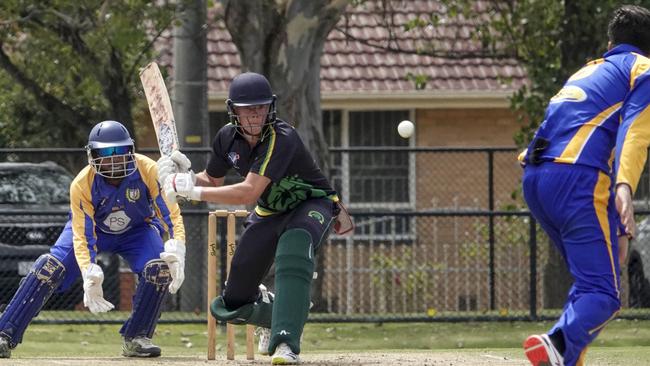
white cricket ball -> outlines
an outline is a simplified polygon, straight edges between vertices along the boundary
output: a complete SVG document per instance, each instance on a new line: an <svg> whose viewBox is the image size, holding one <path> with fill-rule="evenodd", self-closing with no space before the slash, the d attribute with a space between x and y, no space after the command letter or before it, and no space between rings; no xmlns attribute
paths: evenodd
<svg viewBox="0 0 650 366"><path fill-rule="evenodd" d="M412 122L408 120L402 120L398 125L397 129L400 136L404 138L409 138L413 135L415 127L413 123L414 122Z"/></svg>

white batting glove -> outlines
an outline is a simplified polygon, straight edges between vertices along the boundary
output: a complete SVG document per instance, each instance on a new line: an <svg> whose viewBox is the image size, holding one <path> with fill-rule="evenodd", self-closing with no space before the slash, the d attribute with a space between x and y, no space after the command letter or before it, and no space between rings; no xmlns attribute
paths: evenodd
<svg viewBox="0 0 650 366"><path fill-rule="evenodd" d="M158 174L158 182L164 183L169 175L179 172L180 173L187 173L191 167L191 162L186 155L176 149L170 156L163 156L157 160Z"/></svg>
<svg viewBox="0 0 650 366"><path fill-rule="evenodd" d="M176 173L169 176L165 182L164 187L165 194L168 200L172 201L176 199L176 196L185 197L190 199L199 201L201 198L201 194L202 188L194 185L195 178L193 172L188 173Z"/></svg>
<svg viewBox="0 0 650 366"><path fill-rule="evenodd" d="M185 255L186 251L184 241L173 239L168 239L164 245L164 251L160 253L160 258L166 262L169 267L172 280L169 286L169 292L173 294L177 292L184 280Z"/></svg>
<svg viewBox="0 0 650 366"><path fill-rule="evenodd" d="M84 298L83 296L84 305L93 313L98 313L110 311L114 308L114 305L103 298L103 292L102 285L104 278L103 271L99 265L91 263L84 273L82 273L83 280Z"/></svg>

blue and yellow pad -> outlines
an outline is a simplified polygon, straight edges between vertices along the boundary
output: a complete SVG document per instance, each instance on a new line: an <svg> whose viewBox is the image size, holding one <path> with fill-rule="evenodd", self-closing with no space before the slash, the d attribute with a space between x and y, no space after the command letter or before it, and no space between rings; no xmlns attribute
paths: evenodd
<svg viewBox="0 0 650 366"><path fill-rule="evenodd" d="M17 344L21 343L23 335L28 325L35 316L37 316L43 306L47 301L63 279L65 272L65 268L59 260L50 254L42 254L34 263L29 273L21 280L19 288L0 318L0 333L8 337L11 348L15 348Z"/></svg>
<svg viewBox="0 0 650 366"><path fill-rule="evenodd" d="M171 277L168 265L161 259L154 259L146 263L140 276L133 302L133 310L130 317L121 328L120 332L126 339L130 339L141 336L152 338L155 328L161 312L161 307L169 285L171 281Z"/></svg>

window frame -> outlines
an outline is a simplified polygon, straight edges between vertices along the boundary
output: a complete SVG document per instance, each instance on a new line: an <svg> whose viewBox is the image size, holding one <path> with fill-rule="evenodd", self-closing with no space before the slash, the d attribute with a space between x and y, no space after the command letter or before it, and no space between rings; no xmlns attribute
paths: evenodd
<svg viewBox="0 0 650 366"><path fill-rule="evenodd" d="M356 202L350 201L350 180L351 176L350 165L350 153L342 153L340 169L341 175L341 198L350 211L362 211L383 210L387 209L399 211L416 211L417 193L417 183L416 154L408 152L408 201L398 202L379 201L375 202ZM417 234L415 217L410 217L408 231L389 234L366 234L354 233L355 241L391 241L398 240L406 242L415 242ZM323 109L321 112L340 113L340 138L341 146L329 146L347 149L351 148L350 143L350 126L353 122L350 118L350 112L380 112L384 110L368 109ZM416 111L410 107L402 109L390 109L390 111L407 111L409 120L416 122ZM417 131L409 139L406 149L416 147ZM381 147L380 144L367 147ZM396 129L392 131L386 133L397 133ZM360 222L355 222L356 226L359 227ZM371 223L377 220L369 219Z"/></svg>

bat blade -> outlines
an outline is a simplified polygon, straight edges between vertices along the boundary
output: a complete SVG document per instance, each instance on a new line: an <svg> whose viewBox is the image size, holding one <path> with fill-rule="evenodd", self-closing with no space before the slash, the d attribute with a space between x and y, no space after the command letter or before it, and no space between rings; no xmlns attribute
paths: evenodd
<svg viewBox="0 0 650 366"><path fill-rule="evenodd" d="M165 83L157 63L153 62L144 67L140 72L140 77L148 104L161 155L169 156L174 151L179 149L179 144L171 102Z"/></svg>

